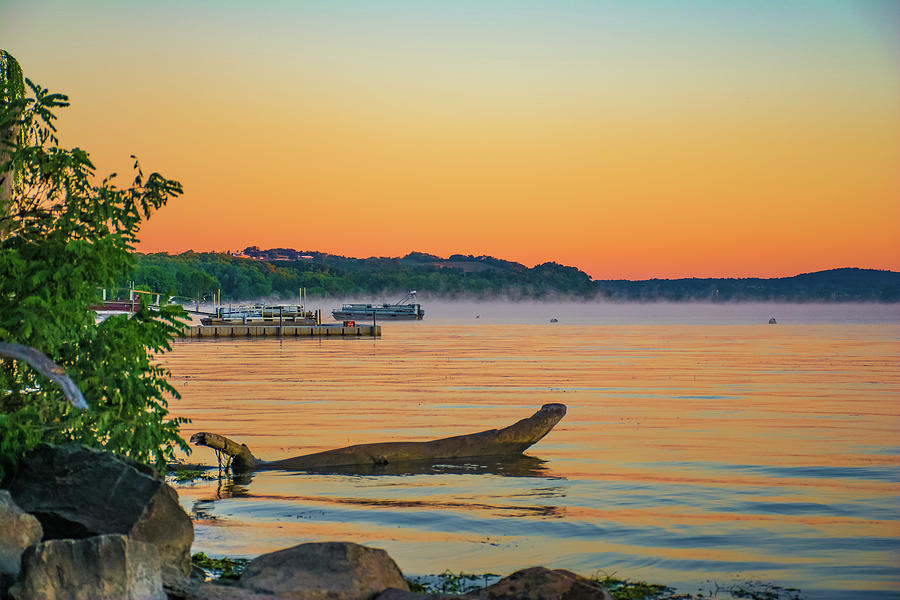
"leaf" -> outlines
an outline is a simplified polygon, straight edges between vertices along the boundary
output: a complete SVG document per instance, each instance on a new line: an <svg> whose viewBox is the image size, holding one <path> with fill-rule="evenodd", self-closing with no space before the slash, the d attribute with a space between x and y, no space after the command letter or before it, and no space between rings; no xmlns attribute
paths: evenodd
<svg viewBox="0 0 900 600"><path fill-rule="evenodd" d="M0 437L0 480L23 454L39 442L75 441L103 448L146 462L162 463L188 444L177 433L181 419L168 417L167 400L178 395L166 379L168 373L153 362L153 353L167 350L183 312L142 310L135 318L111 318L97 325L89 307L99 300L98 287L109 287L126 276L135 261L130 253L140 227L149 214L181 192L181 185L154 173L145 183L139 164L135 158L135 185L121 189L114 186L115 172L96 184L93 164L86 150L60 148L54 133L55 110L69 104L66 95L51 93L27 78L28 97L17 103L23 136L15 143L3 168L19 170L13 201L18 210L12 220L10 236L0 243L0 338L39 348L77 382L92 409L88 415L70 409L58 391L17 362L0 367L0 389L11 392L0 398L3 433ZM7 116L0 110L0 123Z"/></svg>

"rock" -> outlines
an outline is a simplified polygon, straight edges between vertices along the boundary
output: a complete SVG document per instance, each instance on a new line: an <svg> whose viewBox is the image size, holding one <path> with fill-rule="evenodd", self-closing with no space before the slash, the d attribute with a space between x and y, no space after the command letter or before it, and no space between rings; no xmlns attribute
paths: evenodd
<svg viewBox="0 0 900 600"><path fill-rule="evenodd" d="M461 600L469 598L464 596L449 594L426 594L392 588L388 588L374 598L374 600Z"/></svg>
<svg viewBox="0 0 900 600"><path fill-rule="evenodd" d="M169 600L280 600L282 596L260 593L231 585L224 585L207 582L199 582L195 580L183 580L181 585L175 586L166 586L166 590Z"/></svg>
<svg viewBox="0 0 900 600"><path fill-rule="evenodd" d="M396 588L388 588L376 596L373 600L424 600L432 598L432 596Z"/></svg>
<svg viewBox="0 0 900 600"><path fill-rule="evenodd" d="M0 598L3 598L4 590L10 586L20 570L21 556L26 548L39 542L43 534L41 526L36 518L22 510L12 499L8 491L0 489Z"/></svg>
<svg viewBox="0 0 900 600"><path fill-rule="evenodd" d="M60 446L41 445L27 455L9 489L13 498L23 509L37 517L43 527L44 540L68 538L78 539L98 535L114 533L127 535L133 540L151 543L157 548L163 568L163 578L167 582L188 576L191 568L190 550L193 539L193 527L190 519L178 502L177 493L155 474L153 469L130 460L97 450L71 444Z"/></svg>
<svg viewBox="0 0 900 600"><path fill-rule="evenodd" d="M303 544L260 556L249 563L238 582L238 586L260 592L274 594L284 598L308 600L369 600L386 589L391 587L408 592L408 585L396 564L384 550L362 546L351 542L324 542Z"/></svg>
<svg viewBox="0 0 900 600"><path fill-rule="evenodd" d="M197 565L192 563L189 579L193 581L205 582L207 578L207 574L205 570Z"/></svg>
<svg viewBox="0 0 900 600"><path fill-rule="evenodd" d="M212 584L208 583L196 586L195 591L196 595L184 600L280 600L284 597L255 592L237 587Z"/></svg>
<svg viewBox="0 0 900 600"><path fill-rule="evenodd" d="M17 600L166 600L160 569L158 552L152 544L136 541L120 534L110 534L76 540L72 539L52 540L31 547L23 554L21 571L17 583L10 588L10 594Z"/></svg>
<svg viewBox="0 0 900 600"><path fill-rule="evenodd" d="M534 567L518 571L483 589L468 596L480 600L612 600L611 596L605 588L589 580L570 571L560 569L552 570L542 567Z"/></svg>

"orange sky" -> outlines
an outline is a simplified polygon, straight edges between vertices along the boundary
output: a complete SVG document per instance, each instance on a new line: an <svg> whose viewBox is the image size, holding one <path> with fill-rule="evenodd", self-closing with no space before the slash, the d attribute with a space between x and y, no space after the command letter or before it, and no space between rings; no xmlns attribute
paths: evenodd
<svg viewBox="0 0 900 600"><path fill-rule="evenodd" d="M529 264L552 260L582 268L596 278L707 276L776 276L846 266L900 269L900 12L894 2L664 2L378 3L356 2L133 2L20 1L0 2L0 46L17 57L28 75L46 87L70 94L73 105L60 118L61 141L90 150L100 173L127 171L129 154L138 154L146 171L157 170L184 183L185 194L153 217L142 231L142 251L232 250L251 245L317 250L352 256L396 256L411 252L487 254Z"/></svg>

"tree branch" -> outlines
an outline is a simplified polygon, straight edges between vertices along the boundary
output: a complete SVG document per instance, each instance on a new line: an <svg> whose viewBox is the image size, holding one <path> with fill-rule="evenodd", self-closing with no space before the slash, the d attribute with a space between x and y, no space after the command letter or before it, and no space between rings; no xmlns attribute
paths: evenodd
<svg viewBox="0 0 900 600"><path fill-rule="evenodd" d="M75 383L68 377L60 366L53 362L42 353L32 347L19 344L0 342L0 355L24 361L40 373L49 378L60 386L67 399L75 408L84 409L89 408L81 392Z"/></svg>

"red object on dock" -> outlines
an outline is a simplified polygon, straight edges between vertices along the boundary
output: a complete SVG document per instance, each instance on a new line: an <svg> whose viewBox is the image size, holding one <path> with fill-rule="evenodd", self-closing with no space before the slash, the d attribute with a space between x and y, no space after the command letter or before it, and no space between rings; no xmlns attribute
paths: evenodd
<svg viewBox="0 0 900 600"><path fill-rule="evenodd" d="M136 300L116 300L104 301L103 304L90 306L90 310L97 311L133 312L135 312L140 305L140 301Z"/></svg>

